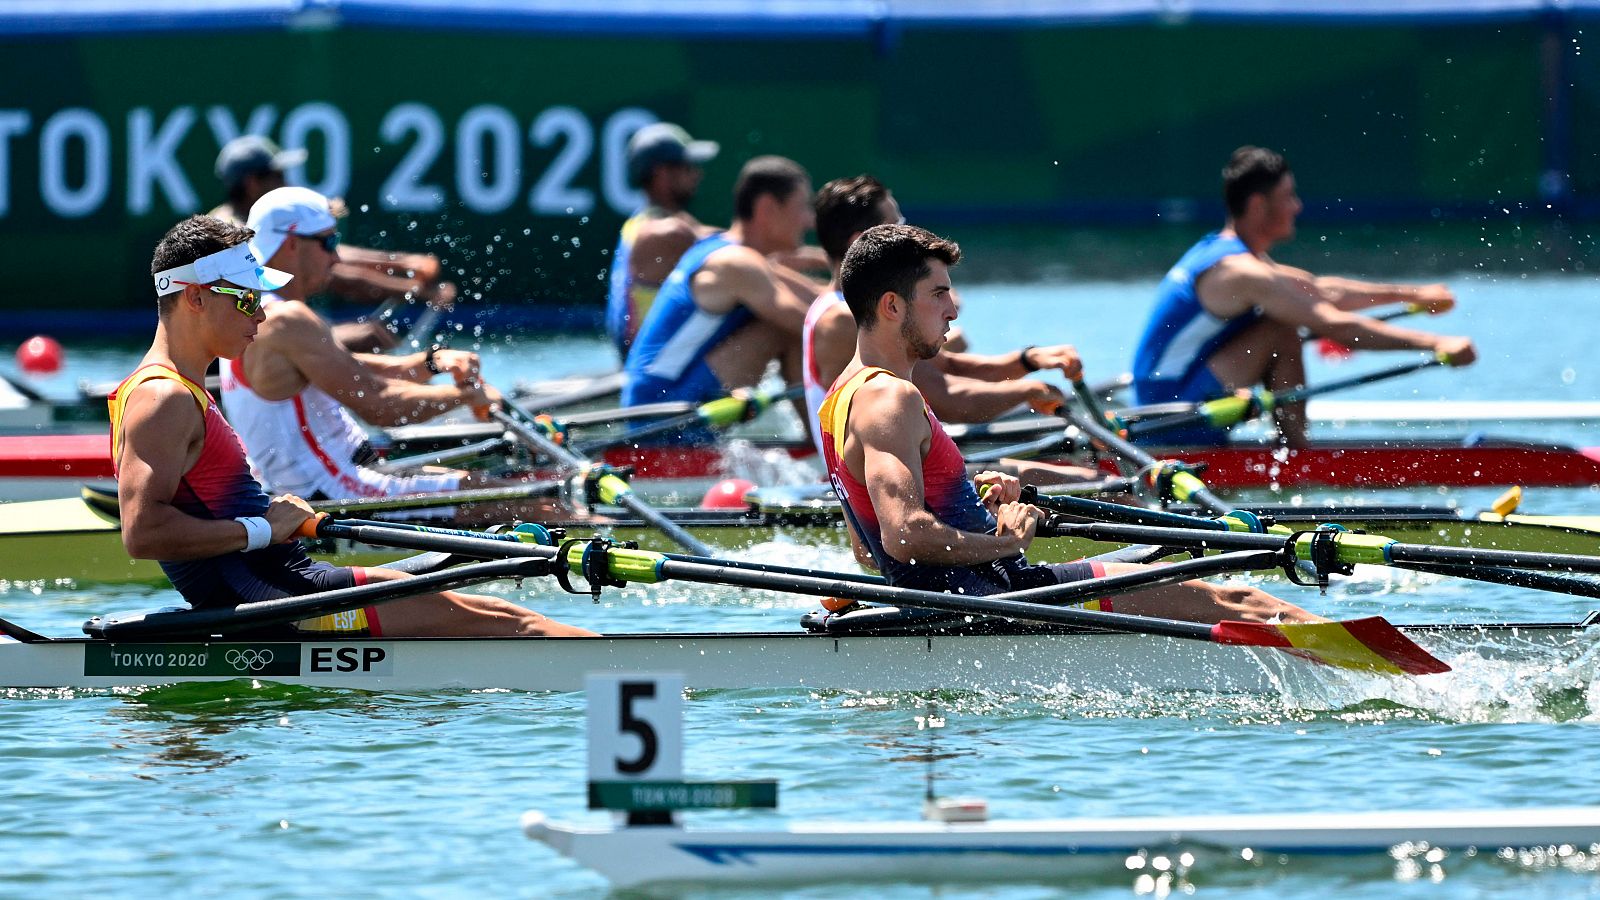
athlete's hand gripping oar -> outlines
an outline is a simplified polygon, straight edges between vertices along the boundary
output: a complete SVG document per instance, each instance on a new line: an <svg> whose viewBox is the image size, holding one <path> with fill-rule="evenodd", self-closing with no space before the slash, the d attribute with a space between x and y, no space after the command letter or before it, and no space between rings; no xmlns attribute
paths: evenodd
<svg viewBox="0 0 1600 900"><path fill-rule="evenodd" d="M672 434L686 429L699 427L720 430L739 423L750 421L774 404L803 396L804 386L795 386L776 393L756 392L738 393L710 401L685 414L595 441L584 442L576 449L585 455L618 446L628 445L664 434Z"/></svg>
<svg viewBox="0 0 1600 900"><path fill-rule="evenodd" d="M1175 429L1199 425L1225 429L1269 412L1280 406L1300 402L1316 396L1348 388L1382 381L1429 368L1452 364L1446 357L1436 356L1429 359L1399 365L1356 376L1274 394L1268 391L1257 391L1245 396L1232 396L1197 404L1193 412L1128 422L1127 430L1130 438L1137 439L1153 436Z"/></svg>
<svg viewBox="0 0 1600 900"><path fill-rule="evenodd" d="M673 541L696 555L713 556L711 548L638 497L622 478L613 473L607 472L599 476L595 485L603 501L624 507L660 531ZM527 421L523 421L503 410L493 410L491 415L531 448L546 455L564 467L577 471L592 471L594 464L546 435L527 413L519 410ZM506 401L507 409L517 410L517 406Z"/></svg>

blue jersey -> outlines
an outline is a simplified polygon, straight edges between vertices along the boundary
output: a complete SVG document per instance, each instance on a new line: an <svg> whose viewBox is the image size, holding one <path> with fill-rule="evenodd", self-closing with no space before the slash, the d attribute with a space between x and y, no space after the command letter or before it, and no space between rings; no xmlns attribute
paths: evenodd
<svg viewBox="0 0 1600 900"><path fill-rule="evenodd" d="M627 381L622 396L624 406L679 400L699 403L714 399L726 393L705 362L706 353L753 318L753 314L740 304L723 314L710 314L698 308L693 296L693 279L710 255L735 243L720 232L700 240L686 251L661 287L634 340L626 362Z"/></svg>
<svg viewBox="0 0 1600 900"><path fill-rule="evenodd" d="M1177 400L1204 401L1214 397L1187 395L1216 392L1219 388L1207 367L1208 360L1224 344L1262 318L1258 309L1223 320L1202 307L1195 286L1200 276L1228 256L1250 253L1239 238L1212 232L1192 247L1167 274L1158 288L1158 300L1136 351L1132 370L1136 403L1157 403Z"/></svg>

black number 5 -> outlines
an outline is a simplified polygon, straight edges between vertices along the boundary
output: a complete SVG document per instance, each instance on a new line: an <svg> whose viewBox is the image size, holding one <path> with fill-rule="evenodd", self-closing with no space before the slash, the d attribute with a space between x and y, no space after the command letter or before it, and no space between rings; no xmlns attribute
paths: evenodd
<svg viewBox="0 0 1600 900"><path fill-rule="evenodd" d="M635 734L640 740L642 747L641 754L635 759L630 761L617 757L616 762L619 771L628 774L638 774L649 770L655 762L658 746L656 731L648 721L634 716L632 706L635 699L655 697L655 684L648 682L623 682L620 686L619 730L623 732Z"/></svg>

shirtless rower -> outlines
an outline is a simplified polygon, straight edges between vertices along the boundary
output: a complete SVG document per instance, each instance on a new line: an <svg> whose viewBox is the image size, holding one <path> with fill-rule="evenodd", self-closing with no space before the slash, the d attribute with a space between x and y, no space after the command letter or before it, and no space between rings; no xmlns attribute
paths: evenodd
<svg viewBox="0 0 1600 900"><path fill-rule="evenodd" d="M840 286L858 324L857 352L822 405L825 461L844 509L858 560L881 571L892 585L947 592L984 595L1136 571L1142 565L1086 561L1030 566L1024 557L1044 513L1035 506L1018 502L1020 483L1012 476L989 471L969 480L959 451L910 379L913 367L937 354L955 314L949 268L960 260L959 247L920 228L895 224L868 228L849 248L841 265ZM1099 602L1103 610L1209 622L1225 619L1318 621L1312 614L1252 587L1190 581L1138 591ZM974 483L989 487L981 502Z"/></svg>
<svg viewBox="0 0 1600 900"><path fill-rule="evenodd" d="M401 298L423 301L440 309L450 309L457 295L457 286L443 278L439 259L431 254L390 252L341 244L327 289L328 293L352 302L378 302ZM286 170L305 163L306 151L300 148L285 150L261 135L243 135L225 144L216 159L216 174L228 193L225 201L211 211L212 215L244 227L252 206L264 193L286 185ZM371 319L334 325L335 337L352 350L377 352L398 346L398 338L387 324Z"/></svg>
<svg viewBox="0 0 1600 900"><path fill-rule="evenodd" d="M344 499L445 491L486 483L475 474L449 469L429 469L409 476L380 472L370 465L375 460L363 422L380 427L422 422L458 407L485 408L497 399L478 383L479 357L474 353L435 348L403 356L352 353L335 341L328 323L303 302L328 282L338 242L337 222L324 196L304 187L282 187L264 194L251 209L249 225L256 232L253 243L271 266L291 273L295 280L262 298L265 321L247 351L224 362L222 376L223 401L242 438L255 471L270 491L292 493L312 499ZM476 516L544 518L554 511L546 504L479 510ZM450 376L449 383L432 383L440 374Z"/></svg>
<svg viewBox="0 0 1600 900"><path fill-rule="evenodd" d="M800 334L810 297L815 296L819 286L767 257L796 249L813 222L810 176L796 162L777 156L754 158L744 166L735 185L735 220L727 230L701 239L684 254L660 290L631 348L626 367L628 378L622 397L625 406L671 401L705 402L757 383L771 361L778 360L786 383L799 382Z"/></svg>
<svg viewBox="0 0 1600 900"><path fill-rule="evenodd" d="M124 547L132 558L157 559L174 586L193 607L223 607L406 578L406 574L385 568L338 567L310 559L292 536L312 512L306 502L293 494L269 498L251 475L242 444L202 384L207 367L220 356L240 357L265 319L260 300L267 292L285 290L293 276L261 264L261 255L249 242L252 232L209 216L191 216L169 231L155 249L151 266L158 299L158 322L153 342L137 369L109 396L113 460L117 474ZM348 636L591 635L498 598L454 592L429 593L297 623L299 632Z"/></svg>
<svg viewBox="0 0 1600 900"><path fill-rule="evenodd" d="M817 234L830 262L832 280L810 305L803 328L803 374L812 435L821 453L820 431L816 415L826 394L855 353L857 333L855 320L839 289L839 269L849 245L865 230L879 224L904 224L904 218L892 193L872 175L833 180L818 190L815 205ZM926 364L914 367L912 379L936 416L947 422L986 422L1025 403L1042 413L1054 412L1065 400L1059 388L1024 376L1042 370L1058 370L1069 379L1081 377L1081 360L1072 345L1028 346L1012 353L985 356L942 349Z"/></svg>
<svg viewBox="0 0 1600 900"><path fill-rule="evenodd" d="M1455 367L1472 364L1477 354L1468 337L1438 335L1397 327L1358 312L1385 304L1417 304L1435 315L1450 310L1456 299L1443 283L1418 286L1374 283L1317 275L1272 261L1269 249L1293 237L1296 219L1302 207L1291 170L1281 153L1247 145L1235 151L1222 175L1228 217L1221 231L1207 235L1181 258L1161 282L1157 303L1136 350L1133 366L1135 401L1144 404L1205 401L1260 385L1275 393L1305 386L1302 329L1359 350L1428 350ZM1280 405L1274 410L1281 441L1291 449L1308 446L1303 403ZM1162 443L1219 443L1226 433L1202 427L1161 433Z"/></svg>
<svg viewBox="0 0 1600 900"><path fill-rule="evenodd" d="M640 128L628 141L626 158L629 181L643 192L647 204L622 224L609 275L606 328L623 361L661 285L684 252L698 240L717 230L700 222L687 209L702 181L704 164L715 158L720 148L716 142L692 139L681 127L668 123L656 123Z"/></svg>

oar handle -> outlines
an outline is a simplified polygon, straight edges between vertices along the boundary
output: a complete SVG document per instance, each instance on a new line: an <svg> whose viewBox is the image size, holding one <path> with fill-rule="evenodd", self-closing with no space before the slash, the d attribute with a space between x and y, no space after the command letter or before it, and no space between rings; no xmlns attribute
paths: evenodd
<svg viewBox="0 0 1600 900"><path fill-rule="evenodd" d="M323 523L332 521L330 515L325 512L317 512L302 522L297 528L295 532L297 536L309 539L316 539L322 536L319 532Z"/></svg>

